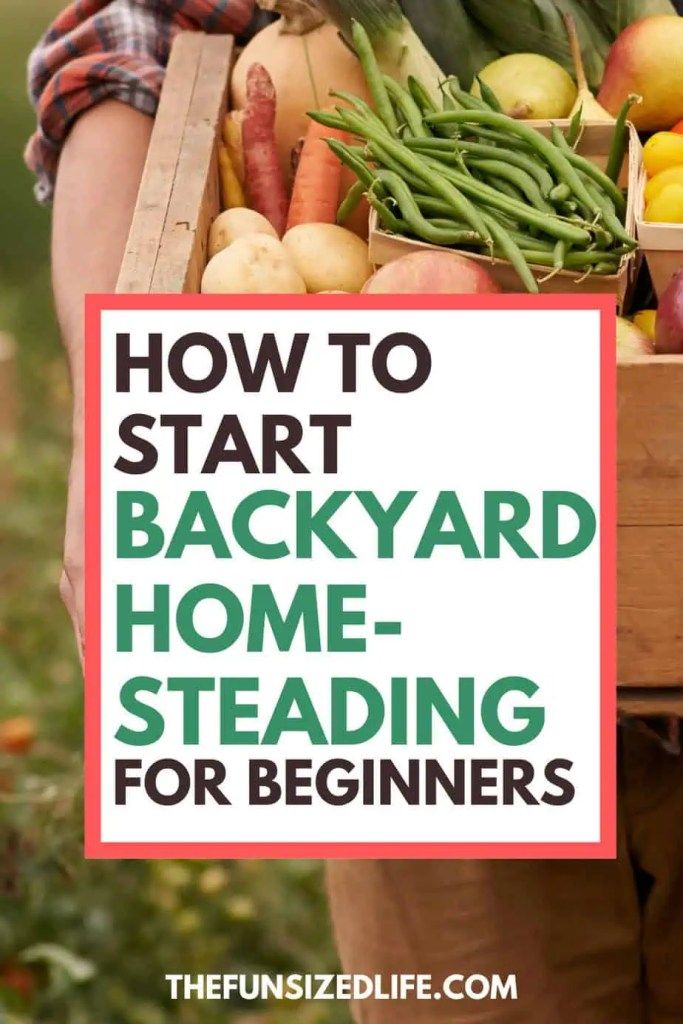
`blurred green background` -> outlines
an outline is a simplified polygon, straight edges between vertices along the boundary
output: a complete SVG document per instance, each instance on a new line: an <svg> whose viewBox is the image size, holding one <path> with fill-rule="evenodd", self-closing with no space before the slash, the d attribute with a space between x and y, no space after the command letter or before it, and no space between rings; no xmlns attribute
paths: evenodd
<svg viewBox="0 0 683 1024"><path fill-rule="evenodd" d="M21 715L37 730L37 741L28 753L0 754L0 1024L210 1024L214 1021L254 1024L341 1024L350 1018L342 1004L225 1005L217 1001L170 1003L164 978L165 973L327 971L335 969L318 862L83 862L81 850L81 683L70 626L58 598L70 417L69 383L52 312L49 282L49 212L36 205L21 153L34 121L26 95L25 66L29 51L60 5L59 0L3 0L0 54L0 331L16 340L16 359L0 359L0 452L0 722Z"/></svg>

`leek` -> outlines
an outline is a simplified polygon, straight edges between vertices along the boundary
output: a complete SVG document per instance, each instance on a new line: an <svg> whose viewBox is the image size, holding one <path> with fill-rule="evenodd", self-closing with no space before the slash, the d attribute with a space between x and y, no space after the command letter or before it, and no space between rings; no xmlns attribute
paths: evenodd
<svg viewBox="0 0 683 1024"><path fill-rule="evenodd" d="M455 75L464 89L469 89L479 71L500 54L487 42L479 27L468 17L460 0L401 0L402 9L430 53L447 75Z"/></svg>
<svg viewBox="0 0 683 1024"><path fill-rule="evenodd" d="M446 77L430 54L395 0L316 0L316 5L340 30L347 44L352 45L352 22L357 21L364 27L370 39L380 69L402 85L407 85L411 76L419 80L440 108L440 84Z"/></svg>
<svg viewBox="0 0 683 1024"><path fill-rule="evenodd" d="M573 62L565 28L564 15L571 15L575 23L581 46L582 55L588 81L593 88L597 88L601 82L609 39L604 29L591 18L578 0L464 0L466 10L485 30L494 46L503 53L532 52L543 54L573 73Z"/></svg>

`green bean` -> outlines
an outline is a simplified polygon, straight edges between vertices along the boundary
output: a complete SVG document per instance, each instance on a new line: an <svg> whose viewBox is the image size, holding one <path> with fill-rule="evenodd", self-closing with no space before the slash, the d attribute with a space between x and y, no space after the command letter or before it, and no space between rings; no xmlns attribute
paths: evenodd
<svg viewBox="0 0 683 1024"><path fill-rule="evenodd" d="M529 225L534 225L551 237L562 238L575 245L584 245L590 242L589 232L555 216L543 213L526 204L503 195L493 188L466 176L425 156L426 163L443 177L449 180L464 193L477 199L481 202L509 214L515 219Z"/></svg>
<svg viewBox="0 0 683 1024"><path fill-rule="evenodd" d="M551 202L556 203L560 203L569 200L571 193L569 187L565 182L561 182L552 189L549 195Z"/></svg>
<svg viewBox="0 0 683 1024"><path fill-rule="evenodd" d="M423 114L437 112L437 109L430 95L422 83L416 77L412 75L408 77L407 83L409 91L417 105Z"/></svg>
<svg viewBox="0 0 683 1024"><path fill-rule="evenodd" d="M479 169L488 175L491 174L497 178L506 180L516 187L529 202L538 209L549 213L554 214L554 209L543 197L537 183L526 171L511 165L503 159L482 159L476 158L469 161L470 166Z"/></svg>
<svg viewBox="0 0 683 1024"><path fill-rule="evenodd" d="M631 108L634 104L642 102L642 97L636 94L630 94L623 103L616 120L606 170L606 174L609 179L616 183L620 174L627 146L627 119Z"/></svg>
<svg viewBox="0 0 683 1024"><path fill-rule="evenodd" d="M479 180L492 186L499 192L518 202L526 202L524 195L509 181L503 178L499 178L494 175L484 175Z"/></svg>
<svg viewBox="0 0 683 1024"><path fill-rule="evenodd" d="M524 153L514 150L506 150L492 145L453 139L432 138L406 140L406 145L415 151L434 156L448 162L458 162L454 152L458 150L469 156L502 160L525 171L535 179L543 195L547 197L554 186L554 179L540 163Z"/></svg>
<svg viewBox="0 0 683 1024"><path fill-rule="evenodd" d="M353 20L351 26L351 32L353 45L359 60L369 89L375 104L377 113L382 121L392 134L396 135L398 127L391 102L368 34L364 27L359 21Z"/></svg>
<svg viewBox="0 0 683 1024"><path fill-rule="evenodd" d="M371 189L368 193L368 201L370 205L376 212L382 226L388 231L398 235L404 234L404 224L390 209L386 202L379 198Z"/></svg>
<svg viewBox="0 0 683 1024"><path fill-rule="evenodd" d="M485 215L486 221L494 240L495 245L514 268L527 291L533 293L538 293L539 289L538 284L529 267L526 259L521 249L507 231L491 216Z"/></svg>
<svg viewBox="0 0 683 1024"><path fill-rule="evenodd" d="M492 111L457 111L428 115L425 120L430 124L448 124L479 123L496 127L515 135L527 142L551 167L559 179L567 183L576 197L589 209L596 213L600 212L593 197L589 194L567 154L538 132L522 122Z"/></svg>
<svg viewBox="0 0 683 1024"><path fill-rule="evenodd" d="M597 274L610 275L615 274L618 270L618 264L616 264L605 261L597 264L593 268L593 272Z"/></svg>
<svg viewBox="0 0 683 1024"><path fill-rule="evenodd" d="M458 87L454 87L449 81L449 89L454 100L463 108L467 110L475 110L488 111L491 109L484 99L473 95Z"/></svg>
<svg viewBox="0 0 683 1024"><path fill-rule="evenodd" d="M398 205L402 217L410 226L411 232L427 241L439 243L440 239L438 233L434 231L428 221L422 214L419 207L404 180L396 172L385 170L378 170L375 177L386 187ZM479 234L471 231L467 233L472 241L483 240Z"/></svg>
<svg viewBox="0 0 683 1024"><path fill-rule="evenodd" d="M345 196L338 209L336 217L336 223L340 225L344 224L357 208L366 190L366 187L360 179L350 186Z"/></svg>
<svg viewBox="0 0 683 1024"><path fill-rule="evenodd" d="M397 218L396 222L401 234L407 236L416 236L419 240L424 241L431 245L446 246L450 247L455 246L459 247L481 245L481 241L477 234L468 229L462 229L455 226L446 221L442 224L437 224L433 222L427 222L429 235L421 233L416 235L409 223L401 218Z"/></svg>
<svg viewBox="0 0 683 1024"><path fill-rule="evenodd" d="M370 151L380 162L384 162L383 153L392 160L401 165L397 172L408 182L408 174L418 178L427 185L428 189L451 204L456 213L487 241L491 240L485 224L475 205L450 181L445 180L446 176L442 173L434 173L433 168L427 164L427 160L412 152L399 141L383 137L373 126L364 122L360 116L351 111L343 110L341 116L350 130L362 135L368 140ZM461 175L466 181L468 176ZM388 169L397 170L394 166Z"/></svg>
<svg viewBox="0 0 683 1024"><path fill-rule="evenodd" d="M580 105L572 116L567 132L566 139L569 145L573 148L579 138L581 130L582 120L583 105Z"/></svg>
<svg viewBox="0 0 683 1024"><path fill-rule="evenodd" d="M613 259L609 252L588 252L572 251L567 253L564 262L564 270L580 270L588 267L607 263L618 268L618 259ZM542 250L535 250L529 249L524 251L525 256L529 263L541 266L555 267L555 255Z"/></svg>
<svg viewBox="0 0 683 1024"><path fill-rule="evenodd" d="M363 115L374 123L379 128L385 131L388 131L385 125L366 101L345 90L330 90L330 96L341 99L352 106L357 112Z"/></svg>
<svg viewBox="0 0 683 1024"><path fill-rule="evenodd" d="M450 205L444 200L418 191L413 193L414 198L422 212L438 216L452 216L452 210Z"/></svg>
<svg viewBox="0 0 683 1024"><path fill-rule="evenodd" d="M601 213L604 225L608 232L625 245L629 246L634 250L637 246L637 242L628 233L616 214L613 206L609 198L602 194L598 188L590 181L587 181L587 186L591 193L595 202L601 207Z"/></svg>
<svg viewBox="0 0 683 1024"><path fill-rule="evenodd" d="M521 139L507 135L503 132L477 125L467 125L468 133L476 135L494 143L498 143L505 147L528 153L532 152L530 147Z"/></svg>
<svg viewBox="0 0 683 1024"><path fill-rule="evenodd" d="M417 138L430 138L430 133L424 124L421 111L410 94L401 87L394 79L387 75L383 75L384 84L391 100L403 116L412 135Z"/></svg>
<svg viewBox="0 0 683 1024"><path fill-rule="evenodd" d="M555 269L562 270L564 266L567 253L567 244L562 240L558 240L553 251L553 265Z"/></svg>
<svg viewBox="0 0 683 1024"><path fill-rule="evenodd" d="M327 139L326 141L329 148L347 167L353 171L366 189L371 187L375 177L362 158L358 157L351 147L336 139Z"/></svg>
<svg viewBox="0 0 683 1024"><path fill-rule="evenodd" d="M393 155L387 151L385 147L379 142L372 141L368 143L368 150L370 154L377 163L394 172L401 175L408 185L413 189L423 189L425 185L424 179L405 168L401 162L395 159Z"/></svg>
<svg viewBox="0 0 683 1024"><path fill-rule="evenodd" d="M626 201L622 192L614 182L598 167L590 161L576 153L572 150L558 126L553 125L551 130L552 140L557 148L561 150L576 171L581 171L595 182L605 194L611 198L620 214L624 214L626 207ZM585 206L597 213L601 211L595 209L594 198L593 205L582 200ZM578 199L582 198L573 190Z"/></svg>
<svg viewBox="0 0 683 1024"><path fill-rule="evenodd" d="M336 130L347 131L348 127L339 115L326 112L327 111L310 111L306 114L310 119L326 127Z"/></svg>
<svg viewBox="0 0 683 1024"><path fill-rule="evenodd" d="M482 98L489 108L497 112L502 112L502 107L494 91L481 77L477 75L476 80L480 89L480 93Z"/></svg>

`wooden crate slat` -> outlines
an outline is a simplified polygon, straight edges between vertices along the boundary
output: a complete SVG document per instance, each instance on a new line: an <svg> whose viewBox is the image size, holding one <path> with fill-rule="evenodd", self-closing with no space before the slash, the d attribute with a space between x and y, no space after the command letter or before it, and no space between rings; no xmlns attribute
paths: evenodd
<svg viewBox="0 0 683 1024"><path fill-rule="evenodd" d="M194 32L182 32L176 37L173 44L153 130L138 197L116 290L120 293L146 293L150 291L164 226L176 176L185 124L196 82L203 41L202 35Z"/></svg>
<svg viewBox="0 0 683 1024"><path fill-rule="evenodd" d="M216 156L216 140L226 105L229 74L232 61L233 39L226 36L203 36L197 76L184 129L179 160L151 284L152 292L173 293L198 290L206 259L206 247L209 224L219 210Z"/></svg>
<svg viewBox="0 0 683 1024"><path fill-rule="evenodd" d="M657 525L664 526L683 525L683 357L672 356L621 365L618 369L618 439L619 525Z"/></svg>
<svg viewBox="0 0 683 1024"><path fill-rule="evenodd" d="M618 707L621 712L628 715L643 716L662 716L675 715L683 717L683 687L673 687L665 691L642 688L620 689L618 695Z"/></svg>
<svg viewBox="0 0 683 1024"><path fill-rule="evenodd" d="M683 526L623 526L618 529L618 680L619 685L641 687L660 687L683 686Z"/></svg>

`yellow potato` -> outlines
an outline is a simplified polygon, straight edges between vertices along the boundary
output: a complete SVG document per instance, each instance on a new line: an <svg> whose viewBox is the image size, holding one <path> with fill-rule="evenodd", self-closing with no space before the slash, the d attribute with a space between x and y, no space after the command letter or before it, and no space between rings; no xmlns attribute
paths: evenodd
<svg viewBox="0 0 683 1024"><path fill-rule="evenodd" d="M287 232L282 241L289 252L296 268L306 284L309 293L340 291L355 293L359 292L372 273L367 244L351 231L337 225L324 223L299 224Z"/></svg>
<svg viewBox="0 0 683 1024"><path fill-rule="evenodd" d="M242 207L236 207L224 211L214 220L210 228L208 246L208 258L210 259L222 250L226 248L239 238L255 234L265 234L278 239L277 231L266 218L258 212Z"/></svg>
<svg viewBox="0 0 683 1024"><path fill-rule="evenodd" d="M229 247L218 252L207 264L201 282L201 293L224 294L270 293L277 294L306 294L306 284L295 268L287 250L279 239L262 233L236 239Z"/></svg>

